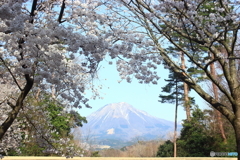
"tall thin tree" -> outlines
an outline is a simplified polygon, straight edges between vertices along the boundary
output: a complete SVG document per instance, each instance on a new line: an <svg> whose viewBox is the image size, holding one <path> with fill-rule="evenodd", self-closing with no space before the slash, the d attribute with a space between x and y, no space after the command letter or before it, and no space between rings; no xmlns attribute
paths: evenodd
<svg viewBox="0 0 240 160"><path fill-rule="evenodd" d="M222 118L221 117L221 113L217 110L215 108L215 113L217 117L217 121L220 132L222 138L224 143L227 143L227 140L223 126ZM216 70L214 63L211 63L210 66L210 71L212 75L215 78L213 79L217 79L217 75ZM213 93L215 98L215 99L219 101L218 90L217 86L212 82ZM214 56L211 54L208 55L211 56L212 59L214 59Z"/></svg>
<svg viewBox="0 0 240 160"><path fill-rule="evenodd" d="M159 97L162 100L159 100L159 102L164 103L175 103L175 116L174 133L174 141L173 139L174 147L174 157L177 157L177 141L176 143L177 137L177 117L179 101L183 101L183 97L181 96L184 94L179 94L180 92L179 93L180 89L182 92L183 88L183 85L181 85L180 87L179 82L182 82L181 81L177 75L170 70L169 79L165 79L165 81L170 82L164 87L162 87L162 92L170 93L168 95L164 95L160 94Z"/></svg>
<svg viewBox="0 0 240 160"><path fill-rule="evenodd" d="M189 95L189 88L187 84L188 83L183 82L184 92L184 106L186 110L186 116L188 121L190 121L191 117L190 108L191 108L190 104ZM184 55L181 51L181 66L184 71L186 68Z"/></svg>

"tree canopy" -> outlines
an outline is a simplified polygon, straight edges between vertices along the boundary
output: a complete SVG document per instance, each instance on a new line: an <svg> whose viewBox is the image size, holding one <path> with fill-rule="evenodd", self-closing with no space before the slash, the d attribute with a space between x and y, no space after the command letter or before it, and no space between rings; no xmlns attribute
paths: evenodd
<svg viewBox="0 0 240 160"><path fill-rule="evenodd" d="M129 23L136 28L144 28L145 33L139 29L134 31L136 32L145 34L145 38L149 40L148 46L152 49L147 50L146 54L151 55L159 54L158 58L165 62L169 68L177 74L182 74L182 81L186 83L190 88L196 91L199 95L227 118L234 127L235 130L238 148L238 152L240 152L240 99L238 98L240 93L240 86L238 78L239 58L239 42L238 38L239 24L240 19L239 14L239 1L233 1L222 0L216 1L207 1L195 0L191 1L187 0L181 1L169 0L163 1L133 0L127 1L123 0L119 0L125 8L124 12L127 12L128 16L122 12L122 8L120 9L112 5L112 10L119 13L118 15L123 17L124 21ZM230 108L215 98L202 87L198 79L186 70L182 69L181 65L177 62L177 58L180 57L180 53L184 55L187 61L198 70L202 70L206 78L215 85L221 94L225 95L230 104ZM224 76L220 79L211 74L210 67L211 63L218 64L220 68L216 73ZM169 47L176 48L169 53ZM129 28L133 29L130 25Z"/></svg>
<svg viewBox="0 0 240 160"><path fill-rule="evenodd" d="M181 75L181 80L194 90L205 100L226 117L233 126L235 131L239 154L240 152L240 85L238 72L239 68L239 44L238 35L240 18L238 1L219 0L215 1L189 0L178 1L174 0L153 1L149 0L129 0L105 1L91 0L85 1L77 0L73 1L69 0L49 0L37 1L21 0L17 1L11 0L2 0L0 6L0 83L11 87L11 89L6 86L0 100L1 110L5 117L1 118L0 135L1 140L21 111L26 105L25 101L31 91L36 92L43 90L51 94L53 98L60 98L62 102L77 108L84 106L91 107L87 104L88 98L84 97L84 92L88 87L89 79L93 78L98 68L99 63L108 56L112 59L116 59L117 68L121 77L129 82L135 77L141 83L151 83L156 84L160 76L156 71L157 67L164 62L175 74ZM192 68L202 74L218 88L220 94L225 96L228 105L208 93L196 76L192 74L191 69L183 69L178 61L181 54L189 63L188 68ZM222 77L211 75L210 64L217 64L219 68L216 73Z"/></svg>

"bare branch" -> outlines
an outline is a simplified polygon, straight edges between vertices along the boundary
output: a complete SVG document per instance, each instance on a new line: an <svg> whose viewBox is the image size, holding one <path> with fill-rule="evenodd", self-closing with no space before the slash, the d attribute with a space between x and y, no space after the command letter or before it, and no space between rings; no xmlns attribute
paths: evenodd
<svg viewBox="0 0 240 160"><path fill-rule="evenodd" d="M28 22L33 23L34 22L34 18L35 14L34 12L35 12L37 4L37 0L33 0L31 11L30 16L33 18Z"/></svg>
<svg viewBox="0 0 240 160"><path fill-rule="evenodd" d="M12 77L15 83L18 87L21 92L23 90L18 83L17 80L8 66L2 58L1 56L0 59L3 63L4 67L5 66Z"/></svg>
<svg viewBox="0 0 240 160"><path fill-rule="evenodd" d="M7 101L7 103L13 110L15 108L15 104L14 106L10 101Z"/></svg>
<svg viewBox="0 0 240 160"><path fill-rule="evenodd" d="M62 3L61 9L60 12L58 19L58 22L61 23L65 22L65 19L63 22L62 19L65 7L65 0L63 0Z"/></svg>
<svg viewBox="0 0 240 160"><path fill-rule="evenodd" d="M57 150L57 148L49 141L47 137L46 137L38 131L37 127L35 125L31 120L31 118L29 118L27 114L24 113L24 115L29 123L31 124L36 131L37 133L41 135L41 139L42 138L53 148Z"/></svg>
<svg viewBox="0 0 240 160"><path fill-rule="evenodd" d="M4 102L5 104L5 101L8 99L5 99L1 102L0 103L1 106Z"/></svg>

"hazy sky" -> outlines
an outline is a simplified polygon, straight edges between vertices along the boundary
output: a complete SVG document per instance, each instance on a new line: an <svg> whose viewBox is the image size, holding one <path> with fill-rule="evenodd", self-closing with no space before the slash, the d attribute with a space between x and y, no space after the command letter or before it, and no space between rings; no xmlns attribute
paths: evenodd
<svg viewBox="0 0 240 160"><path fill-rule="evenodd" d="M163 87L167 83L163 80L168 78L168 71L162 67L158 68L158 72L161 78L158 83L158 85L146 84L139 84L135 78L132 83L128 83L125 81L118 83L120 78L116 69L114 65L108 65L107 63L103 63L100 69L99 74L99 79L94 81L94 85L102 85L102 90L100 90L100 94L104 99L95 99L97 100L90 99L89 103L92 107L92 109L86 108L78 109L79 113L83 116L88 116L93 112L106 105L107 104L112 103L125 102L129 104L138 109L145 111L151 115L160 118L172 121L174 121L175 104L168 104L166 103L162 104L158 102L159 98L158 97L161 91L161 87ZM205 103L197 94L192 91L191 96L194 96L197 104L202 108L207 108ZM182 106L179 106L178 111L178 121L186 118L186 114Z"/></svg>

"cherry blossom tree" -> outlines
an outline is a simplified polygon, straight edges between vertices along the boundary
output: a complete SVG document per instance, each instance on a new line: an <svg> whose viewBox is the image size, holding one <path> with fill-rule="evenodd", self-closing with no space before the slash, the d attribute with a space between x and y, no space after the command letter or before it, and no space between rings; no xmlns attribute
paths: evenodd
<svg viewBox="0 0 240 160"><path fill-rule="evenodd" d="M166 66L179 75L183 75L180 79L226 117L231 123L235 130L238 149L240 154L240 90L237 72L239 68L238 44L239 16L239 1L220 0L216 1L190 0L177 1L173 0L123 0L111 1L89 0L35 0L31 1L25 0L2 0L0 4L0 83L9 85L14 89L9 92L6 88L7 93L0 97L0 110L6 107L6 115L1 119L0 134L0 140L12 124L21 109L25 106L24 102L30 91L36 92L40 89L52 93L53 97L59 98L71 106L79 108L84 106L90 107L87 103L88 99L84 97L84 92L90 79L94 76L99 64L108 54L112 60L116 60L117 68L121 77L129 82L134 76L141 83L150 83L157 84L159 76L155 70L164 61ZM216 86L221 94L226 96L231 109L207 92L195 76L190 74L187 69L182 69L179 59L182 53L185 59L190 62L195 69L203 71L208 79ZM224 80L220 82L211 74L210 67L212 63L217 63L222 67L216 73L224 75Z"/></svg>
<svg viewBox="0 0 240 160"><path fill-rule="evenodd" d="M87 103L88 99L84 97L84 92L88 85L89 81L93 77L97 70L99 62L102 61L106 53L111 50L110 39L110 35L99 29L103 21L107 21L107 17L97 13L98 6L102 4L98 1L73 1L59 0L55 1L49 0L35 0L31 1L25 0L4 0L0 2L0 81L1 85L8 85L13 89L5 88L8 92L1 92L0 110L6 115L1 116L0 135L1 140L4 135L13 123L21 109L24 109L25 105L24 101L31 91L36 92L43 89L46 92L52 93L53 97L61 99L66 104L70 104L71 107L81 108L83 106L90 107Z"/></svg>
<svg viewBox="0 0 240 160"><path fill-rule="evenodd" d="M238 41L240 16L239 11L239 1L235 1L219 0L215 1L193 0L182 0L184 1L172 0L118 0L119 5L116 8L115 2L108 2L107 6L110 6L112 14L122 18L121 23L125 22L127 30L133 30L138 33L145 34L144 39L148 39L149 44L139 40L138 46L147 47L145 54L148 54L149 60L155 62L151 55L154 57L157 53L159 59L164 61L171 70L180 75L182 75L181 80L187 84L192 89L196 91L199 95L227 118L234 127L236 136L238 153L240 153L240 99L239 100L240 90L240 86L237 73L239 69L239 57L238 53L239 45ZM182 69L181 64L176 61L180 58L180 54L184 54L184 58L190 62L195 69L202 70L207 78L216 86L221 94L226 96L231 105L231 109L207 92L198 80L197 77L190 74L187 69ZM210 65L217 63L222 67L216 73L224 75L224 81L220 82L216 79L216 76L212 75L210 69ZM240 160L240 154L237 156ZM222 54L223 51L227 54ZM119 7L121 3L122 7Z"/></svg>
<svg viewBox="0 0 240 160"><path fill-rule="evenodd" d="M151 82L156 83L157 76L153 77L150 76L151 70L148 68L156 68L152 63L147 63L148 55L141 55L147 48L142 50L137 54L131 56L132 60L128 62L123 60L130 57L126 53L130 53L136 44L143 39L142 34L131 32L131 37L128 37L129 33L124 31L123 27L128 24L120 24L119 17L109 16L107 13L107 8L104 3L97 0L86 0L88 1L77 0L73 1L69 0L4 0L0 2L0 82L2 91L0 97L0 108L2 115L0 118L0 133L1 149L16 148L21 140L21 131L20 124L26 121L17 121L18 114L27 107L31 108L32 105L25 102L30 93L37 94L41 92L51 94L53 99L58 100L67 107L81 108L83 106L90 107L87 103L88 99L84 97L84 92L89 86L89 81L94 77L100 63L105 57L107 52L112 59L117 58L118 69L121 74L121 78L125 78L130 82L131 80L130 75L135 74L142 84ZM129 70L124 70L127 66ZM39 133L37 127L36 134ZM34 135L37 137L42 135ZM144 76L139 74L141 72Z"/></svg>

